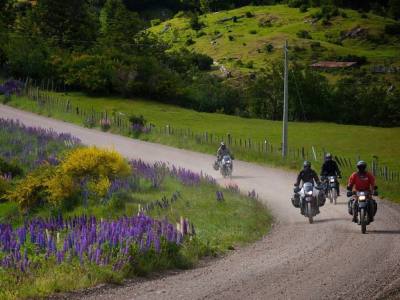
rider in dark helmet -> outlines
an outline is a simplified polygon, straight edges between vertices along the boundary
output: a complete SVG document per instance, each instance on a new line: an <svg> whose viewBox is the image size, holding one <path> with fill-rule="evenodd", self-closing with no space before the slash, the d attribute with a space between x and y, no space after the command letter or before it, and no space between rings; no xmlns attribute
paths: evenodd
<svg viewBox="0 0 400 300"><path fill-rule="evenodd" d="M321 184L319 178L317 174L311 167L311 162L307 161L304 161L303 166L303 170L301 170L297 178L297 180L295 184L295 186L299 186L302 180L304 182L302 183L309 182L314 184L314 180L317 185Z"/></svg>
<svg viewBox="0 0 400 300"><path fill-rule="evenodd" d="M377 195L377 187L375 184L375 177L371 173L367 171L367 165L365 161L358 161L357 166L358 172L354 172L349 179L347 188L349 197L353 196L353 191L357 192L362 191L370 192L370 195ZM371 223L376 212L376 207L377 209L376 201L370 197L369 202L369 213ZM354 208L355 203L354 199L351 199L348 206ZM353 222L358 222L357 218L357 214L353 214Z"/></svg>
<svg viewBox="0 0 400 300"><path fill-rule="evenodd" d="M217 162L222 161L220 160L224 157L223 156L227 155L231 156L230 150L227 147L224 142L221 142L219 149L217 151Z"/></svg>
<svg viewBox="0 0 400 300"><path fill-rule="evenodd" d="M332 154L328 153L325 156L325 160L322 166L321 171L321 179L322 179L329 176L334 176L338 178L341 178L341 172L335 160L333 160ZM337 194L339 197L340 195L340 189L338 181L336 186Z"/></svg>

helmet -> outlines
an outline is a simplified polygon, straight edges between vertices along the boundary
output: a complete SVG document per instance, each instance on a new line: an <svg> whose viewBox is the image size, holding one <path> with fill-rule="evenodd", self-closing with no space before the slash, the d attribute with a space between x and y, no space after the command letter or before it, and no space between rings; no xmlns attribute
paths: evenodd
<svg viewBox="0 0 400 300"><path fill-rule="evenodd" d="M311 162L307 161L303 161L305 162L303 164L304 168L308 169L311 168Z"/></svg>
<svg viewBox="0 0 400 300"><path fill-rule="evenodd" d="M221 149L225 149L226 147L225 143L223 142L222 141L220 145Z"/></svg>
<svg viewBox="0 0 400 300"><path fill-rule="evenodd" d="M330 153L326 153L325 158L327 160L332 160L332 154Z"/></svg>
<svg viewBox="0 0 400 300"><path fill-rule="evenodd" d="M357 164L357 168L359 171L360 172L365 172L367 167L367 163L366 162L361 160L361 162L360 160Z"/></svg>

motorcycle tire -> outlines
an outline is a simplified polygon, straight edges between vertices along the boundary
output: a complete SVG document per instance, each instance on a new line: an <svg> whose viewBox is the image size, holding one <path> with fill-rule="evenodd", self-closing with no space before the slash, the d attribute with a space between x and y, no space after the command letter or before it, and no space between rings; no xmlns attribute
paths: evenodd
<svg viewBox="0 0 400 300"><path fill-rule="evenodd" d="M337 200L338 196L337 197L337 192L334 188L331 192L332 197L333 201L334 206L335 205L337 204Z"/></svg>
<svg viewBox="0 0 400 300"><path fill-rule="evenodd" d="M361 230L362 234L365 234L366 232L366 212L364 208L361 208L360 213L360 220Z"/></svg>
<svg viewBox="0 0 400 300"><path fill-rule="evenodd" d="M307 202L307 209L308 219L310 224L313 224L313 217L311 216L312 208L310 201L308 204Z"/></svg>

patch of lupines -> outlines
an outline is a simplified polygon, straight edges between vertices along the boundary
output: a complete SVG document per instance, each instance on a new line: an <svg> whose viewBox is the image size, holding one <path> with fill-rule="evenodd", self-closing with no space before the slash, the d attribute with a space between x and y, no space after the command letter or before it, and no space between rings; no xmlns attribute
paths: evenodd
<svg viewBox="0 0 400 300"><path fill-rule="evenodd" d="M74 147L80 144L80 140L72 135L64 133L57 133L53 130L26 126L18 121L10 119L4 119L0 118L0 143L3 145L0 148L0 156L7 160L13 160L18 161L21 165L25 165L29 169L33 169L40 165L47 164L55 165L59 163L57 157L57 155L61 150Z"/></svg>
<svg viewBox="0 0 400 300"><path fill-rule="evenodd" d="M224 196L222 191L216 191L216 198L218 202L220 202L224 201Z"/></svg>
<svg viewBox="0 0 400 300"><path fill-rule="evenodd" d="M109 119L103 118L105 119L101 119L100 122L100 126L103 131L108 131L111 127L111 120Z"/></svg>
<svg viewBox="0 0 400 300"><path fill-rule="evenodd" d="M169 208L172 204L176 202L181 196L180 192L178 191L177 191L172 194L171 198L167 198L166 196L163 196L161 200L156 200L151 202L144 205L142 210L147 213L156 208L165 209Z"/></svg>
<svg viewBox="0 0 400 300"><path fill-rule="evenodd" d="M152 182L153 187L160 187L166 175L169 175L175 178L180 182L185 185L195 186L201 184L201 183L216 184L216 180L210 176L203 173L196 173L185 168L177 167L173 165L169 167L164 163L159 162L151 164L152 163L147 163L141 160L131 160L130 163L136 173Z"/></svg>
<svg viewBox="0 0 400 300"><path fill-rule="evenodd" d="M229 183L230 184L226 185L226 188L230 191L236 193L240 193L240 190L237 184Z"/></svg>
<svg viewBox="0 0 400 300"><path fill-rule="evenodd" d="M24 85L21 81L10 79L12 80L7 80L7 81L0 85L0 94L4 94L6 97L10 97L13 94L21 95L20 94L24 86Z"/></svg>
<svg viewBox="0 0 400 300"><path fill-rule="evenodd" d="M252 191L248 192L248 197L256 200L259 198L258 195L254 189Z"/></svg>
<svg viewBox="0 0 400 300"><path fill-rule="evenodd" d="M154 188L160 188L167 174L167 168L165 163L156 163L152 164L143 162L145 161L139 160L132 160L131 159L130 164L132 166L134 173L138 174L139 176L143 177L148 180L151 181L153 189Z"/></svg>
<svg viewBox="0 0 400 300"><path fill-rule="evenodd" d="M28 221L21 227L14 229L9 224L0 224L0 267L7 269L14 269L24 272L28 270L31 266L35 266L27 249L36 256L41 255L47 260L52 259L59 264L76 259L82 264L89 263L100 265L112 265L114 269L119 269L128 263L131 258L133 248L138 249L139 255L152 249L158 253L162 251L161 246L162 241L179 245L183 241L185 230L179 231L166 220L158 221L141 213L137 216L131 217L123 217L114 221L99 220L92 216L83 216L65 219L61 217L46 219L38 218Z"/></svg>

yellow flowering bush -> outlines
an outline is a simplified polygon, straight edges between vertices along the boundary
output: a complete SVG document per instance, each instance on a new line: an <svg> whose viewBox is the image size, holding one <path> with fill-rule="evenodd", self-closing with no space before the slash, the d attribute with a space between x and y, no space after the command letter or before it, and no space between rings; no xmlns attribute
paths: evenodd
<svg viewBox="0 0 400 300"><path fill-rule="evenodd" d="M15 188L7 192L4 198L7 200L16 202L23 211L35 205L41 201L45 200L48 196L47 185L48 180L54 176L55 171L53 167L43 167L36 170L29 174L23 179L18 182Z"/></svg>
<svg viewBox="0 0 400 300"><path fill-rule="evenodd" d="M98 197L103 197L106 195L112 180L118 177L124 177L129 175L130 167L126 160L117 152L113 150L101 149L94 147L80 148L74 150L69 153L57 168L56 176L48 182L49 200L53 202L60 201L56 199L66 199L79 189L81 181L86 181L88 190Z"/></svg>
<svg viewBox="0 0 400 300"><path fill-rule="evenodd" d="M82 188L82 181L89 192L96 197L105 197L113 179L128 176L131 169L128 163L120 154L113 150L107 150L94 147L88 148L78 148L68 153L58 166L54 167L46 166L39 169L29 174L17 184L16 188L6 194L6 199L10 201L14 201L19 204L21 209L27 209L39 203L39 201L46 201L54 205L58 205L80 193Z"/></svg>

